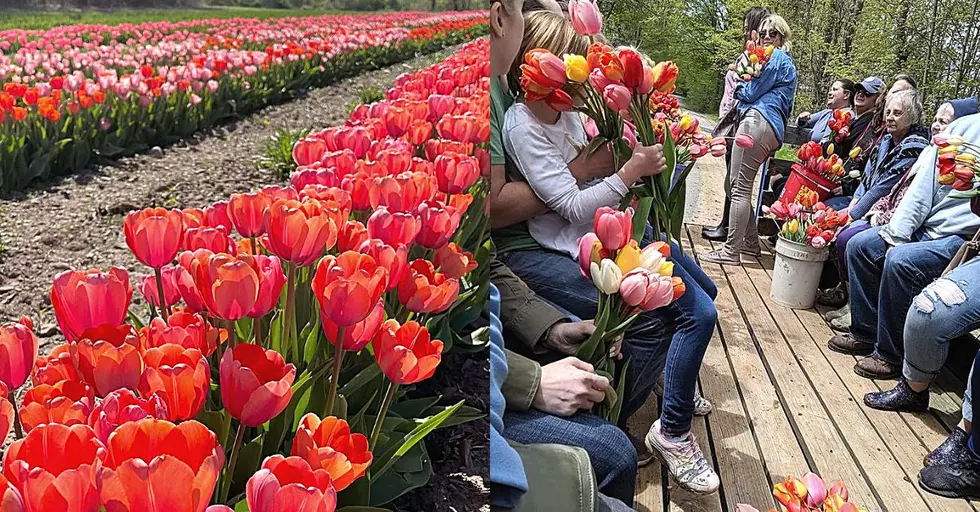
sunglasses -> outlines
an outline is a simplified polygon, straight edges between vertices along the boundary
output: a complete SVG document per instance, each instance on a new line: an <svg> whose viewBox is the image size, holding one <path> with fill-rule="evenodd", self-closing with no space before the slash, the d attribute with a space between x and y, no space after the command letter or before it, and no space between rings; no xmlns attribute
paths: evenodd
<svg viewBox="0 0 980 512"><path fill-rule="evenodd" d="M778 36L782 37L783 34L777 30L763 30L758 33L762 37L767 37L774 38Z"/></svg>

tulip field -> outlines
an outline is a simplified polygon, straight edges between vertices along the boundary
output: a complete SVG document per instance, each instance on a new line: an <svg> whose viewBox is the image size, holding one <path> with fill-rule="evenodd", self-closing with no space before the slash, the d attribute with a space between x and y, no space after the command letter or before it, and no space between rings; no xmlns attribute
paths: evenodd
<svg viewBox="0 0 980 512"><path fill-rule="evenodd" d="M71 173L95 161L131 154L188 137L200 129L231 120L265 106L286 101L340 78L485 34L488 20L484 12L450 13L390 13L375 15L335 15L258 19L235 18L117 25L72 25L37 31L0 30L0 191L18 190L35 180Z"/></svg>
<svg viewBox="0 0 980 512"><path fill-rule="evenodd" d="M424 439L434 431L480 418L480 409L419 394L418 388L438 370L447 351L483 351L489 334L477 321L489 291L489 220L487 216L489 115L489 42L483 39L467 43L438 64L400 74L382 100L353 108L344 124L314 130L292 147L295 170L287 183L273 184L198 208L135 208L119 219L118 233L147 276L138 278L123 266L71 268L51 277L49 302L64 342L43 353L32 310L16 321L0 318L0 438L14 438L1 457L0 508L1 512L244 511L382 511L407 492L425 485L433 468ZM34 32L0 31L1 130L0 149L4 189L84 167L94 155L108 157L138 151L302 93L305 89L486 32L486 13L389 14L258 20L204 20L131 26L74 26Z"/></svg>

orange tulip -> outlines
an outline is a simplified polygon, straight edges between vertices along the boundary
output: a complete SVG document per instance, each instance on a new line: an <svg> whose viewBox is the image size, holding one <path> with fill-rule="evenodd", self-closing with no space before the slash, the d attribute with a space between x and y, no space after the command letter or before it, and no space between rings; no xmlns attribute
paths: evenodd
<svg viewBox="0 0 980 512"><path fill-rule="evenodd" d="M359 351L372 340L380 328L385 318L384 301L380 300L364 320L347 327L344 331L343 348L348 351ZM338 326L326 315L321 312L321 322L323 331L331 345L337 345Z"/></svg>
<svg viewBox="0 0 980 512"><path fill-rule="evenodd" d="M412 165L412 152L411 148L392 148L379 151L376 156L376 160L381 163L387 168L390 175L397 176L410 170Z"/></svg>
<svg viewBox="0 0 980 512"><path fill-rule="evenodd" d="M404 172L398 175L385 177L374 180L369 186L369 198L372 208L376 209L380 206L386 206L389 210L397 212L412 212L424 201L431 199L435 192L435 181L432 176L421 172Z"/></svg>
<svg viewBox="0 0 980 512"><path fill-rule="evenodd" d="M280 258L303 267L312 264L336 243L338 229L336 223L326 214L317 201L309 201L303 202L287 200L277 200L265 213L264 221L269 237L269 250Z"/></svg>
<svg viewBox="0 0 980 512"><path fill-rule="evenodd" d="M87 423L95 432L101 442L107 443L110 434L123 424L140 420L147 417L168 420L169 414L166 405L158 395L152 394L145 399L141 398L128 389L121 389L108 394L100 404L93 408L88 417Z"/></svg>
<svg viewBox="0 0 980 512"><path fill-rule="evenodd" d="M73 357L82 380L91 385L99 397L103 397L110 392L122 388L136 389L143 370L143 361L140 355L138 335L132 326L126 325L119 326L105 325L101 327L89 329L82 333L79 339L70 343Z"/></svg>
<svg viewBox="0 0 980 512"><path fill-rule="evenodd" d="M31 381L33 385L46 384L54 384L63 380L67 380L80 381L81 379L77 372L70 350L70 346L66 343L56 346L48 356L41 356L36 360L34 368L31 375Z"/></svg>
<svg viewBox="0 0 980 512"><path fill-rule="evenodd" d="M20 387L27 379L31 373L38 355L39 343L37 336L33 333L33 322L25 316L18 321L0 325L0 382L13 389Z"/></svg>
<svg viewBox="0 0 980 512"><path fill-rule="evenodd" d="M124 269L112 267L106 274L96 269L86 271L66 271L55 277L51 293L51 301L59 327L69 341L77 339L81 333L87 329L108 324L115 326L120 325L125 321L132 294L128 272Z"/></svg>
<svg viewBox="0 0 980 512"><path fill-rule="evenodd" d="M409 310L418 313L440 313L446 310L458 297L459 288L458 281L443 274L435 272L433 263L426 260L418 259L411 262L409 269L398 285L398 298Z"/></svg>
<svg viewBox="0 0 980 512"><path fill-rule="evenodd" d="M243 254L236 257L226 254L210 254L203 263L200 259L193 280L199 293L211 315L227 320L237 320L247 315L257 303L260 286L260 279L254 267L250 256ZM195 259L205 256L199 250L194 257Z"/></svg>
<svg viewBox="0 0 980 512"><path fill-rule="evenodd" d="M26 510L23 498L18 490L0 473L0 509L4 512L23 512Z"/></svg>
<svg viewBox="0 0 980 512"><path fill-rule="evenodd" d="M368 447L368 440L363 434L351 432L347 421L330 416L321 421L315 414L309 413L302 418L292 445L291 455L303 457L314 469L320 468L326 470L330 476L337 491L342 491L363 475L373 460L373 456Z"/></svg>
<svg viewBox="0 0 980 512"><path fill-rule="evenodd" d="M385 291L389 291L396 288L398 283L407 270L408 266L408 250L404 245L400 245L396 248L388 245L378 239L369 239L364 242L357 248L358 252L370 255L375 261L379 265L388 270L389 280Z"/></svg>
<svg viewBox="0 0 980 512"><path fill-rule="evenodd" d="M176 268L172 265L167 265L161 271L164 293L167 305L172 305L180 301L181 295L176 283ZM148 303L159 309L161 307L159 297L158 287L155 276L144 276L138 283L136 288Z"/></svg>
<svg viewBox="0 0 980 512"><path fill-rule="evenodd" d="M33 512L57 511L62 512L98 512L102 506L95 483L96 473L106 455L106 450L88 425L76 425L68 426L52 423L38 426L23 438L11 444L3 461L3 475L22 495L26 511Z"/></svg>
<svg viewBox="0 0 980 512"><path fill-rule="evenodd" d="M8 399L9 391L5 384L0 381L0 439L6 439L12 428L16 419L13 405ZM4 510L4 500L2 475L0 476L0 510Z"/></svg>
<svg viewBox="0 0 980 512"><path fill-rule="evenodd" d="M188 421L177 425L165 420L147 418L123 424L107 439L105 464L96 472L99 494L108 512L204 512L210 501L225 460L224 452L215 434L198 421Z"/></svg>
<svg viewBox="0 0 980 512"><path fill-rule="evenodd" d="M423 119L414 119L410 125L408 131L405 135L408 141L415 146L422 146L425 142L431 138L433 129L433 124Z"/></svg>
<svg viewBox="0 0 980 512"><path fill-rule="evenodd" d="M460 214L453 208L445 205L439 201L426 201L420 205L416 211L420 224L420 229L415 240L418 245L431 249L438 249L446 245L458 228L461 220Z"/></svg>
<svg viewBox="0 0 980 512"><path fill-rule="evenodd" d="M339 226L344 224L348 219L352 206L352 199L350 193L336 186L317 185L308 185L301 189L299 196L299 200L305 203L314 200L318 203L323 211Z"/></svg>
<svg viewBox="0 0 980 512"><path fill-rule="evenodd" d="M272 256L258 255L253 259L256 272L260 280L260 284L257 301L247 316L251 318L261 318L270 312L276 305L280 297L282 289L286 281L279 258Z"/></svg>
<svg viewBox="0 0 980 512"><path fill-rule="evenodd" d="M421 227L420 221L413 215L408 213L394 212L389 211L387 207L380 206L370 216L367 223L369 238L377 238L392 246L403 245L410 246L415 239Z"/></svg>
<svg viewBox="0 0 980 512"><path fill-rule="evenodd" d="M331 255L324 257L318 265L312 281L312 289L321 309L321 313L340 326L347 327L363 320L375 307L385 290L388 283L388 270L380 265L369 255L349 251L335 257Z"/></svg>
<svg viewBox="0 0 980 512"><path fill-rule="evenodd" d="M138 390L141 396L149 396L156 393L166 404L170 420L179 421L194 418L202 410L210 388L210 368L207 360L198 349L186 349L176 344L167 344L162 346L148 349L144 355L146 368L139 383Z"/></svg>
<svg viewBox="0 0 980 512"><path fill-rule="evenodd" d="M266 232L265 217L266 210L271 206L272 202L266 194L253 192L245 194L233 194L228 202L227 213L236 230L243 236L247 237L260 236Z"/></svg>
<svg viewBox="0 0 980 512"><path fill-rule="evenodd" d="M440 272L454 279L458 279L463 276L474 270L478 267L478 263L474 258L472 253L464 251L455 243L449 243L437 251L434 260L435 266L439 268Z"/></svg>
<svg viewBox="0 0 980 512"><path fill-rule="evenodd" d="M207 249L215 253L234 253L235 249L235 243L222 228L205 227L188 228L184 235L182 246L183 250L188 251L193 251L199 249Z"/></svg>
<svg viewBox="0 0 980 512"><path fill-rule="evenodd" d="M396 320L392 319L385 322L372 342L375 356L381 369L387 378L397 384L411 384L430 378L441 360L441 355L444 344L438 340L431 340L428 330L415 321L410 321L401 326Z"/></svg>
<svg viewBox="0 0 980 512"><path fill-rule="evenodd" d="M179 210L169 210L162 208L150 208L129 213L126 217L124 223L124 232L127 244L138 260L142 263L153 268L160 268L173 261L180 247L184 230L183 215Z"/></svg>
<svg viewBox="0 0 980 512"><path fill-rule="evenodd" d="M66 425L86 424L90 411L95 407L95 398L93 389L86 383L74 381L62 381L53 385L44 384L31 388L25 394L20 409L20 420L25 430L29 431L42 424L55 423Z"/></svg>
<svg viewBox="0 0 980 512"><path fill-rule="evenodd" d="M437 156L434 162L435 173L440 191L449 194L457 194L465 191L472 187L480 176L480 165L475 157L448 152Z"/></svg>
<svg viewBox="0 0 980 512"><path fill-rule="evenodd" d="M773 494L777 501L790 511L799 511L803 510L803 501L807 495L807 489L804 483L795 477L788 476L785 480L775 485L773 490Z"/></svg>
<svg viewBox="0 0 980 512"><path fill-rule="evenodd" d="M453 194L449 196L448 206L453 207L460 215L464 215L473 202L474 198L473 194ZM485 203L485 211L489 211L486 208L489 204L489 202Z"/></svg>
<svg viewBox="0 0 980 512"><path fill-rule="evenodd" d="M249 479L246 485L246 498L250 512L291 512L298 511L321 512L334 512L337 504L337 493L329 474L318 466L315 470L304 458L293 456L288 458L277 454L265 459L260 470Z"/></svg>
<svg viewBox="0 0 980 512"><path fill-rule="evenodd" d="M344 252L356 250L360 247L363 242L368 240L369 238L366 226L362 223L358 221L348 221L339 228L338 239L336 246L339 252Z"/></svg>
<svg viewBox="0 0 980 512"><path fill-rule="evenodd" d="M215 328L200 315L182 310L176 310L165 322L162 318L156 317L146 326L139 330L141 351L169 344L174 344L190 349L196 349L206 356L210 356L221 342L225 341L228 333L223 329Z"/></svg>
<svg viewBox="0 0 980 512"><path fill-rule="evenodd" d="M188 229L199 228L203 226L207 226L207 216L204 210L197 208L186 208L181 210L183 221L185 234Z"/></svg>
<svg viewBox="0 0 980 512"><path fill-rule="evenodd" d="M220 387L223 404L230 415L249 427L256 427L279 415L288 405L292 395L292 387L296 373L294 364L286 364L281 354L273 350L267 350L255 344L241 344L225 351L220 364Z"/></svg>
<svg viewBox="0 0 980 512"><path fill-rule="evenodd" d="M656 64L653 68L653 87L664 94L672 94L675 89L675 85L679 72L677 65L670 61L664 61Z"/></svg>

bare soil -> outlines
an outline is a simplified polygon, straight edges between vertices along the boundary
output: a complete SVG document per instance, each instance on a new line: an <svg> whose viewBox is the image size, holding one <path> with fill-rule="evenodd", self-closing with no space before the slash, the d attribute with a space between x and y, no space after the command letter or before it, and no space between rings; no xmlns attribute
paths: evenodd
<svg viewBox="0 0 980 512"><path fill-rule="evenodd" d="M345 106L355 100L360 87L389 88L399 74L436 63L456 49L452 48L345 80L328 87L312 90L307 96L282 105L266 108L244 119L165 148L84 170L79 174L48 183L0 199L0 322L12 321L25 314L34 318L41 337L43 354L63 340L56 326L49 295L52 278L66 269L108 268L113 265L127 268L134 283L149 270L138 263L127 248L122 232L122 218L127 212L153 206L177 208L200 207L261 186L285 181L256 165L265 144L278 129L318 128L342 123L347 116ZM402 510L449 511L488 510L489 440L486 420L435 432L429 443L436 471L429 485L401 498ZM485 353L470 356L450 354L431 385L449 403L464 397L469 405L488 411L488 361Z"/></svg>

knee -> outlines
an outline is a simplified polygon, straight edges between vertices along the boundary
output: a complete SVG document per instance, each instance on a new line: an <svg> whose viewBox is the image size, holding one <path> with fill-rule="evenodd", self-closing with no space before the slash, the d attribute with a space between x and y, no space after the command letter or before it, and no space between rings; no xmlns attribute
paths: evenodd
<svg viewBox="0 0 980 512"><path fill-rule="evenodd" d="M907 245L896 247L886 254L883 271L883 275L907 275L916 268L917 257L914 248Z"/></svg>
<svg viewBox="0 0 980 512"><path fill-rule="evenodd" d="M615 477L625 475L636 474L637 453L632 442L624 431L614 425L610 424L600 429L598 433L600 437L598 444L602 453L599 455L608 465L611 476Z"/></svg>
<svg viewBox="0 0 980 512"><path fill-rule="evenodd" d="M912 306L909 310L906 323L907 329L916 329L920 332L927 332L931 330L943 330L944 325L956 325L945 321L945 318L956 318L960 315L959 307L967 301L967 297L960 284L949 278L940 278L930 284L925 288L913 299Z"/></svg>
<svg viewBox="0 0 980 512"><path fill-rule="evenodd" d="M695 315L692 319L696 330L700 337L710 339L718 320L718 315L717 310L713 303L705 303L695 311Z"/></svg>

